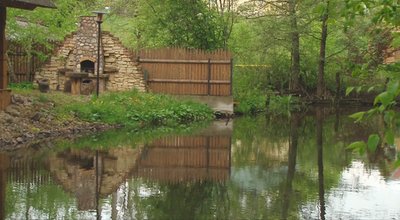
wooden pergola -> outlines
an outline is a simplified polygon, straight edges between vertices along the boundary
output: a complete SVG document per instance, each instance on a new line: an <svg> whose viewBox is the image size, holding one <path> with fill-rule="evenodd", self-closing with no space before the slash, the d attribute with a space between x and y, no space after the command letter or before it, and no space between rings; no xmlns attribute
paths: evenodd
<svg viewBox="0 0 400 220"><path fill-rule="evenodd" d="M7 62L6 57L6 49L7 51L5 34L6 20L6 15L7 7L17 8L22 9L28 10L32 10L38 7L52 8L56 8L54 4L51 0L0 0L0 110L2 110L10 104L11 100L11 90L7 88L8 82Z"/></svg>

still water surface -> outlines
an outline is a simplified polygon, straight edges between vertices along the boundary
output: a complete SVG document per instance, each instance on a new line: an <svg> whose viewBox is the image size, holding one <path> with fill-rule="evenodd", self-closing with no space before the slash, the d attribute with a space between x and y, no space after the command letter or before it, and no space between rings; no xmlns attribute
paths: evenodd
<svg viewBox="0 0 400 220"><path fill-rule="evenodd" d="M345 147L354 140L364 140L382 125L379 121L357 125L343 113L335 112L331 109L319 109L302 114L292 114L291 118L264 116L239 118L229 122L219 122L193 132L181 131L166 135L162 133L135 133L124 131L114 131L70 141L40 144L32 148L12 152L0 153L0 219L192 219L400 219L400 172L393 165L396 153L392 151L381 157L362 156L346 151Z"/></svg>

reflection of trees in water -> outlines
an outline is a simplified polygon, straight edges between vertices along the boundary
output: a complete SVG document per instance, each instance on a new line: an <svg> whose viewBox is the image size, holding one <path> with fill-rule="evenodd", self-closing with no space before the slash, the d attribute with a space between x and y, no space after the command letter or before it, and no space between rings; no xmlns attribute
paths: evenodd
<svg viewBox="0 0 400 220"><path fill-rule="evenodd" d="M288 169L287 173L286 184L283 194L282 218L283 219L287 219L288 217L289 207L293 192L293 185L292 187L295 172L296 168L297 150L298 144L298 140L299 136L298 131L300 124L300 115L295 113L291 115L290 122L290 131L289 142L288 165Z"/></svg>
<svg viewBox="0 0 400 220"><path fill-rule="evenodd" d="M182 184L154 183L148 183L142 180L135 180L129 183L128 197L129 199L128 203L132 204L136 213L132 213L124 217L139 219L206 219L210 218L210 215L217 219L226 219L229 209L229 200L227 186L223 183L218 183L207 181ZM147 194L143 193L143 189L148 190Z"/></svg>
<svg viewBox="0 0 400 220"><path fill-rule="evenodd" d="M319 203L320 213L320 219L323 220L325 219L325 198L324 177L323 156L323 122L324 118L323 111L320 110L322 109L317 109L316 114L316 137L317 141L318 172L318 191L319 199L320 205ZM334 126L336 132L336 125L335 127Z"/></svg>
<svg viewBox="0 0 400 220"><path fill-rule="evenodd" d="M262 170L278 170L275 168L287 165L287 172L275 175L275 179L280 180L280 184L267 188L267 192L256 192L262 200L269 200L262 213L269 216L276 210L282 210L278 216L275 212L276 218L284 218L299 217L299 205L309 200L320 199L320 217L323 218L325 211L325 190L334 187L338 182L342 169L350 163L350 159L344 147L358 136L352 130L362 129L362 125L354 125L353 121L346 115L337 114L324 118L331 110L321 108L312 110L312 115L308 114L301 118L294 114L289 118L282 118L278 119L261 117L251 119L253 125L245 123L234 122L242 127L235 127L235 134L233 143L233 168L245 167L247 161L251 161ZM237 200L251 195L251 193L244 192ZM329 147L323 149L322 144ZM342 137L347 137L343 143ZM264 180L265 184L271 180ZM254 203L248 202L249 206ZM258 127L256 131L251 130ZM283 158L282 153L286 155Z"/></svg>

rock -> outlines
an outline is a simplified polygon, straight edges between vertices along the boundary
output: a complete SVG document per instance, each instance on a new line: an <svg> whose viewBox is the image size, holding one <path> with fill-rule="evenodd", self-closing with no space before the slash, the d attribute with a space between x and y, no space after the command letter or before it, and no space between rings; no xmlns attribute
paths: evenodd
<svg viewBox="0 0 400 220"><path fill-rule="evenodd" d="M25 138L31 139L35 136L34 135L30 133L26 133L24 134Z"/></svg>
<svg viewBox="0 0 400 220"><path fill-rule="evenodd" d="M14 94L13 93L11 100L11 101L13 104L22 105L30 105L32 104L32 100L31 99L20 95Z"/></svg>
<svg viewBox="0 0 400 220"><path fill-rule="evenodd" d="M24 141L23 138L19 137L17 139L16 137L16 141L19 143L22 143Z"/></svg>
<svg viewBox="0 0 400 220"><path fill-rule="evenodd" d="M14 105L12 105L8 106L5 110L5 112L12 116L17 117L21 116L20 115L19 109Z"/></svg>
<svg viewBox="0 0 400 220"><path fill-rule="evenodd" d="M38 112L34 114L35 115L31 117L31 120L34 121L40 121L40 119L44 116L43 113L39 112Z"/></svg>
<svg viewBox="0 0 400 220"><path fill-rule="evenodd" d="M5 118L6 123L13 124L14 124L14 120L13 117L9 116Z"/></svg>
<svg viewBox="0 0 400 220"><path fill-rule="evenodd" d="M40 123L44 124L48 122L46 118L45 117L41 117L39 120Z"/></svg>

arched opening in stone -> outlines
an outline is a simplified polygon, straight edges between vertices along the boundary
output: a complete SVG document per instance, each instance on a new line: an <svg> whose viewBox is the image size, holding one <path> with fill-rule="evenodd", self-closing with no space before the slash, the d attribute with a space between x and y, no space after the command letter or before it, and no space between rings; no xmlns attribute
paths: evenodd
<svg viewBox="0 0 400 220"><path fill-rule="evenodd" d="M85 60L80 63L81 67L81 72L94 73L95 65L95 63L89 60Z"/></svg>

